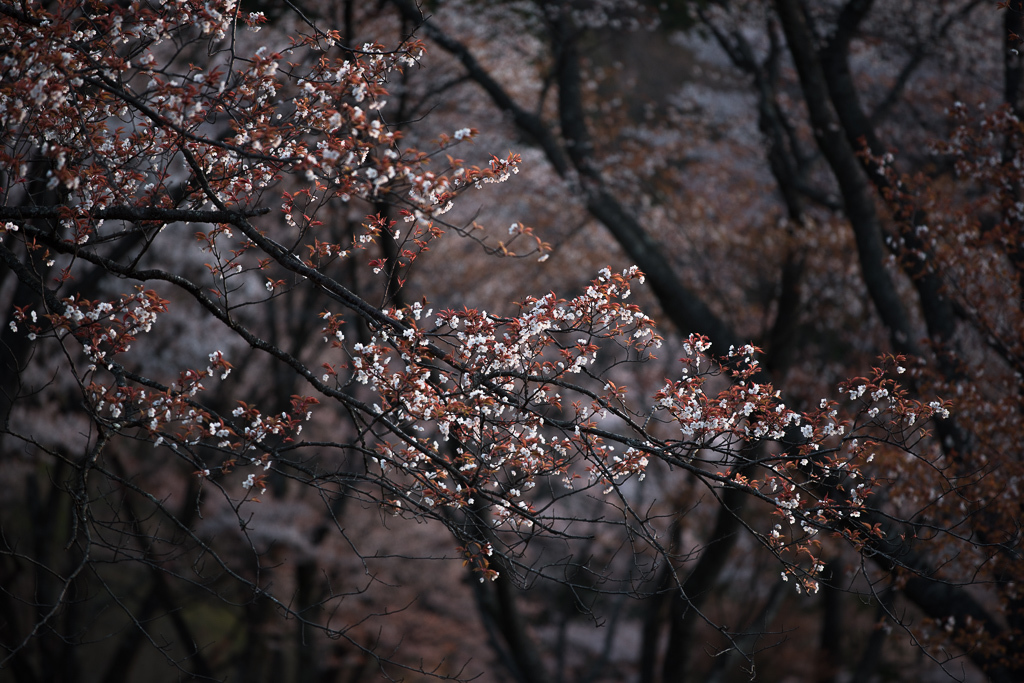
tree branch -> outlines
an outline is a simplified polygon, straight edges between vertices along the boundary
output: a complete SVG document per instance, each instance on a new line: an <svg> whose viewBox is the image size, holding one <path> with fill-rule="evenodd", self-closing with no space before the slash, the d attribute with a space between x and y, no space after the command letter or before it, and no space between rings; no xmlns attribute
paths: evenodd
<svg viewBox="0 0 1024 683"><path fill-rule="evenodd" d="M104 220L122 220L134 222L157 222L166 224L175 222L220 224L221 223L234 223L240 218L264 215L271 211L266 207L231 210L205 210L171 209L156 207L130 206L125 205L91 209L87 212L92 218ZM76 210L75 207L59 206L22 206L12 207L0 206L0 220L58 219Z"/></svg>

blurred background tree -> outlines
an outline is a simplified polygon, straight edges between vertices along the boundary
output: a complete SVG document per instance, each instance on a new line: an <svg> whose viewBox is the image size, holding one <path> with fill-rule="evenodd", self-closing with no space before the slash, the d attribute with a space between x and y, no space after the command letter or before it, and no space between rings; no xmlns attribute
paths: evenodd
<svg viewBox="0 0 1024 683"><path fill-rule="evenodd" d="M1020 3L849 0L832 2L354 2L329 5L0 3L2 148L2 449L1 672L16 681L168 679L336 681L481 676L488 680L839 680L1021 680L1020 506L1024 259L1021 252Z"/></svg>

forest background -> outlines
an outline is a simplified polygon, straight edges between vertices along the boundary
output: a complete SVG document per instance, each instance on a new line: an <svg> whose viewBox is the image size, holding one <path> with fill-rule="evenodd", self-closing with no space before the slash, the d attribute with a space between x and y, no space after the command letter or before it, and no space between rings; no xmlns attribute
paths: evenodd
<svg viewBox="0 0 1024 683"><path fill-rule="evenodd" d="M740 681L1024 680L1020 438L1024 405L1024 294L1021 3L972 0L664 2L537 0L240 3L0 2L0 421L0 679L19 681L223 680Z"/></svg>

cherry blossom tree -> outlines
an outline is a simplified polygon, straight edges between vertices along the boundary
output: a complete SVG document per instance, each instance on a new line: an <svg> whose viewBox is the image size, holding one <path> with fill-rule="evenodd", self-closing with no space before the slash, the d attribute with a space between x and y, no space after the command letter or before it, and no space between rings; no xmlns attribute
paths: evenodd
<svg viewBox="0 0 1024 683"><path fill-rule="evenodd" d="M700 25L704 43L676 34L679 45L718 53L712 67L752 84L751 116L729 124L756 126L755 144L719 130L715 102L705 95L685 94L708 109L711 120L696 132L743 145L739 159L763 154L762 192L777 190L778 204L756 203L767 216L752 218L740 209L731 229L738 234L711 280L725 292L758 271L769 289L768 324L753 328L769 350L764 366L795 400L814 403L802 373L831 372L831 349L795 339L798 330L861 327L868 344L841 342L848 349L884 349L914 357L908 388L919 397L932 393L960 397L973 408L939 424L935 465L957 479L955 512L936 501L937 481L921 471L890 470L894 497L936 510L931 522L963 519L967 546L950 536L930 547L913 542L896 553L912 559L918 577L893 589L926 614L924 633L935 626L974 648L972 659L993 680L1013 680L1015 664L1000 655L1020 630L1018 599L1005 568L987 576L998 589L982 602L952 585L975 581L978 569L1019 558L1018 510L1000 507L1015 498L1020 464L1014 448L984 446L995 431L1014 440L1017 391L985 388L976 379L993 372L1001 386L1016 387L1010 325L1000 313L1000 324L976 312L1019 295L1002 287L1013 280L1017 226L1006 214L1016 195L1014 117L987 119L981 127L993 147L964 152L965 129L964 98L983 109L986 98L1017 107L1020 73L1017 46L1020 8L1006 2L1002 22L979 3L878 3L856 1L831 3L677 3L662 7L664 20L686 26ZM534 143L588 212L647 273L663 313L682 331L698 330L734 346L751 323L734 296L724 305L672 263L683 261L699 272L693 244L706 254L705 233L722 231L696 220L689 243L672 242L671 235L693 216L692 205L724 183L721 175L706 172L712 182L672 170L677 156L696 155L704 141L679 130L690 121L671 111L663 123L646 111L642 125L601 101L616 89L603 48L652 17L642 6L621 4L537 3L530 26L538 37L530 62L539 66L533 92L499 76L503 50L479 39L442 7L432 16L408 2L395 1L405 18L424 22L420 34L449 53L472 84ZM651 628L644 678L653 681L659 628L670 632L660 674L665 680L686 678L701 598L678 601L667 624ZM733 558L725 548L736 538L732 509L725 505L705 552L688 575L698 595L710 595L709 588ZM839 619L826 594L822 631L823 662L817 674L829 678L841 665L828 635ZM805 294L837 289L832 273L847 270L850 263L860 272L839 286L845 320ZM721 194L717 221L727 220L724 206L755 204L741 184ZM960 246L985 233L983 251L943 247L953 223ZM941 570L952 554L975 568L954 576ZM1003 69L1003 92L982 87ZM979 276L987 285L964 286L960 272ZM872 638L857 676L868 676ZM942 158L956 160L956 178L939 165ZM629 87L657 77L632 73ZM997 642L998 646L973 630L979 622ZM806 362L824 349L825 367ZM794 350L804 345L804 361L794 367ZM999 430L985 414L1006 416ZM980 193L986 213L966 197ZM747 170L734 163L725 172L740 176ZM906 166L923 169L912 184ZM1001 158L990 174L977 169ZM822 247L838 250L826 258L816 254ZM938 195L947 203L942 211L932 205ZM1004 196L992 197L989 187L1003 188ZM992 216L1004 216L994 232ZM736 257L745 247L754 258ZM880 560L883 574L894 567Z"/></svg>
<svg viewBox="0 0 1024 683"><path fill-rule="evenodd" d="M381 561L416 567L465 567L480 621L503 670L519 680L547 680L555 664L530 627L522 589L556 590L596 623L628 603L645 606L643 679L660 660L663 681L686 677L698 629L713 627L717 651L736 653L751 672L772 614L790 593L804 601L838 586L826 567L833 557L859 557L863 567L848 589L872 595L932 658L941 646L995 680L1013 680L1021 667L1009 646L1018 627L1013 563L1019 546L1014 490L1019 464L1005 430L1021 385L979 385L965 412L952 411L975 359L944 316L923 311L929 344L921 345L882 263L876 200L892 215L897 257L925 308L931 295L987 336L988 351L1013 367L1015 330L985 298L995 276L970 264L991 253L1014 256L1016 138L1012 113L983 123L1005 143L995 168L965 118L945 153L972 184L1002 183L975 210L971 189L933 195L924 181L905 178L853 120L835 119L841 93L830 92L850 44L803 53L814 42L807 16L780 0L767 21L788 47L824 163L835 176L867 289L891 346L815 395L783 386L783 311L767 358L678 277L655 240L610 184L589 130L580 53L585 36L612 23L646 25L642 7L505 6L549 40L559 130L516 101L467 48L409 2L375 16L382 42L357 41L355 5L345 2L340 30L311 8L293 6L273 17L226 2L0 4L2 149L0 159L4 321L0 386L4 469L0 665L17 680L78 680L87 662L103 681L127 680L155 663L177 678L341 676L348 661L362 662L350 676L473 678L480 668L433 651L413 657L373 632L402 608L364 601L385 581ZM585 210L609 229L637 265L596 268L574 292L525 295L519 302L446 304L442 286L426 301L413 286L423 265L453 242L473 244L476 259L516 260L538 270L555 252L542 233L517 220L500 232L460 216L468 195L499 205L524 174L519 151L485 150L475 126L430 130L434 117L409 125L428 43L446 52L545 156ZM730 628L707 602L737 546L763 559L771 578L759 618ZM759 86L774 72L714 16L706 24ZM362 533L409 539L418 528L445 531L444 547L383 550ZM800 221L812 189L783 186L785 158L769 159L792 221ZM897 613L897 590L940 627L928 635ZM659 328L639 303L648 284L675 333ZM925 242L926 216L954 227ZM784 260L782 282L800 280L797 257ZM859 4L849 4L837 25L855 28ZM766 121L782 108L769 98L760 105ZM713 531L694 540L691 523L708 524ZM913 270L922 249L935 269ZM965 220L991 214L995 228Z"/></svg>

